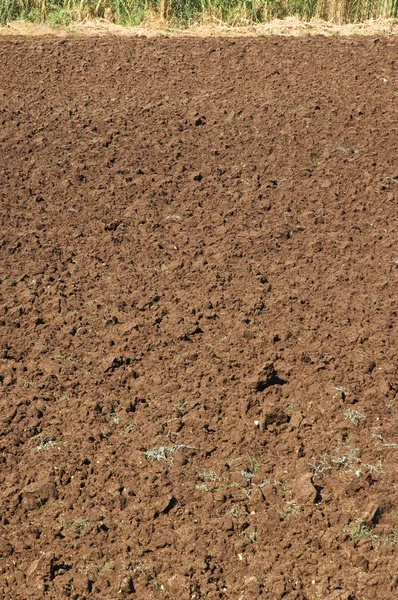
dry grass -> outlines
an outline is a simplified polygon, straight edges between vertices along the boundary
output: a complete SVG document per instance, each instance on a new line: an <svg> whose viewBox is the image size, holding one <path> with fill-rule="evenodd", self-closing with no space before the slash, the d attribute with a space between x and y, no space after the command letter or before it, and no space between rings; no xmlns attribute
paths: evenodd
<svg viewBox="0 0 398 600"><path fill-rule="evenodd" d="M67 27L52 27L46 23L36 24L18 20L0 28L0 36L18 35L29 36L38 36L49 35L59 37L63 37L80 35L85 36L112 35L128 37L135 36L152 37L156 36L181 37L260 37L273 35L288 36L304 36L313 35L336 36L346 36L361 35L365 36L394 35L398 34L398 19L385 19L369 20L362 23L341 25L315 18L308 21L301 20L296 17L288 17L284 19L277 19L268 23L237 27L233 27L213 20L184 29L171 28L165 20L149 20L137 27L127 27L114 24L104 19L88 20L80 22L73 22Z"/></svg>

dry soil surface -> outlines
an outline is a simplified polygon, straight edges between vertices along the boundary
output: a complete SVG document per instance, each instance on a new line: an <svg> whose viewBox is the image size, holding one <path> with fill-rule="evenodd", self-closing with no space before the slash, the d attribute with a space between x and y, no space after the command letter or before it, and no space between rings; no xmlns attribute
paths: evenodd
<svg viewBox="0 0 398 600"><path fill-rule="evenodd" d="M0 41L1 354L0 593L5 600L92 599L257 600L390 600L397 597L398 491L397 485L398 419L397 317L398 299L398 41L392 38L231 39L9 38Z"/></svg>

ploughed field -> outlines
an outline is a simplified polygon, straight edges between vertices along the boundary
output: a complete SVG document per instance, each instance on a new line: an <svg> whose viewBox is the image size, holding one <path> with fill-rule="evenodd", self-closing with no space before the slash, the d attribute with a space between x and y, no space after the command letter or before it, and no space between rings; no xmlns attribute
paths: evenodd
<svg viewBox="0 0 398 600"><path fill-rule="evenodd" d="M115 598L343 600L391 599L397 597L398 495L398 370L397 366L398 254L398 44L395 38L125 39L108 37L95 39L11 38L0 41L1 355L0 592L5 600Z"/></svg>

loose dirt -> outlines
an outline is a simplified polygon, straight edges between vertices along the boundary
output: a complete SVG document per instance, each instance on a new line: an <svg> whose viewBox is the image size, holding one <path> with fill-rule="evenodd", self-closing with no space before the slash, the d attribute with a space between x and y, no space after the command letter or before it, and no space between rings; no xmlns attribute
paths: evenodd
<svg viewBox="0 0 398 600"><path fill-rule="evenodd" d="M10 38L0 41L1 341L0 593L4 599L115 598L343 600L390 599L397 597L398 493L397 485L398 83L397 41L391 38L147 39L97 38Z"/></svg>

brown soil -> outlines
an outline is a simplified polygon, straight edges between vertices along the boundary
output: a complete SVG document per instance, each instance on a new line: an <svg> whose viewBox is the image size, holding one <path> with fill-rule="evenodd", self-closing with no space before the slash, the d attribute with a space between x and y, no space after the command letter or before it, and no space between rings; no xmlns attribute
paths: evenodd
<svg viewBox="0 0 398 600"><path fill-rule="evenodd" d="M94 39L5 38L0 42L1 317L1 451L0 592L4 599L115 598L345 600L397 598L398 493L397 474L398 97L398 41L391 39L319 39Z"/></svg>

